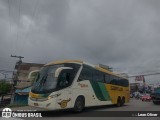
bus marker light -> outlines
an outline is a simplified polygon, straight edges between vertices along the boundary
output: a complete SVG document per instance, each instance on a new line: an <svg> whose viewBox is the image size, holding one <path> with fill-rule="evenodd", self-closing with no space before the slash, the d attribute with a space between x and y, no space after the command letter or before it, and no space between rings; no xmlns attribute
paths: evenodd
<svg viewBox="0 0 160 120"><path fill-rule="evenodd" d="M34 103L34 106L39 106L38 103Z"/></svg>
<svg viewBox="0 0 160 120"><path fill-rule="evenodd" d="M53 98L56 97L60 96L62 94L57 94L53 95L50 95L48 98L48 100Z"/></svg>

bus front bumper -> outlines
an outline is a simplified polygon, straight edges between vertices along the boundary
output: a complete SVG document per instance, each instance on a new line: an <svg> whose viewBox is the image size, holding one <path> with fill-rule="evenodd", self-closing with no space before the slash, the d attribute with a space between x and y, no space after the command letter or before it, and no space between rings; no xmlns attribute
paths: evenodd
<svg viewBox="0 0 160 120"><path fill-rule="evenodd" d="M55 110L56 108L56 100L55 99L51 99L43 101L41 101L31 100L30 96L28 99L28 105L30 106L39 107L37 108L42 108L50 110Z"/></svg>

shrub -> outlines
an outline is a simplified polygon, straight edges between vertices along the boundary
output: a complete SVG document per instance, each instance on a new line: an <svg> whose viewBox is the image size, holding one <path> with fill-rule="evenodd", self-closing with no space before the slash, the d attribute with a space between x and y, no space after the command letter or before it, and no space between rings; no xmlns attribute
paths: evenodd
<svg viewBox="0 0 160 120"><path fill-rule="evenodd" d="M0 82L0 95L9 93L11 89L11 84L3 80L1 81Z"/></svg>

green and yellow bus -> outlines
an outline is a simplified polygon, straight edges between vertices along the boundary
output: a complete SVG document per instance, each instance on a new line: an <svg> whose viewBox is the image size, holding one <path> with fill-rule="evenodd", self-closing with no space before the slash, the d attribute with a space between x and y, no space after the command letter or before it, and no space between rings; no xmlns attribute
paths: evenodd
<svg viewBox="0 0 160 120"><path fill-rule="evenodd" d="M115 74L112 72L99 66L97 66L78 60L66 60L62 61L58 61L49 63L45 65L44 66L40 71L32 71L28 77L33 79L32 74L33 74L37 73L33 85L29 94L28 103L31 107L32 106L49 109L51 110L64 109L72 108L76 111L82 111L84 107L94 106L98 106L114 104L118 106L122 106L124 103L128 103L130 98L129 80L126 78L119 75Z"/></svg>

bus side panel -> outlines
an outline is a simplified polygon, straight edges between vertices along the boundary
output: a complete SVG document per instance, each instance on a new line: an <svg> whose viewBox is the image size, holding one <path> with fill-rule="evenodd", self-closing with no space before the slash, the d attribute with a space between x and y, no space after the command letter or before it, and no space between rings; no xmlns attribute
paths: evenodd
<svg viewBox="0 0 160 120"><path fill-rule="evenodd" d="M101 90L102 93L106 101L110 101L111 99L111 98L107 89L106 88L105 83L100 83L99 81L98 85L100 86Z"/></svg>
<svg viewBox="0 0 160 120"><path fill-rule="evenodd" d="M109 92L110 97L111 95L111 100L113 104L117 104L117 100L120 95L121 98L121 100L123 96L125 99L126 104L128 101L129 103L129 87L124 87L115 85L107 84L106 83L106 88Z"/></svg>
<svg viewBox="0 0 160 120"><path fill-rule="evenodd" d="M125 95L125 103L128 103L130 100L130 88L128 87L124 87Z"/></svg>
<svg viewBox="0 0 160 120"><path fill-rule="evenodd" d="M75 86L71 89L73 89L72 95L73 93L72 97L73 95L72 100L72 107L73 109L76 100L78 96L84 96L85 100L85 106L92 106L96 104L97 104L97 102L95 98L95 95L93 91L91 91L91 86L88 80L84 80L84 81L77 82L72 86Z"/></svg>
<svg viewBox="0 0 160 120"><path fill-rule="evenodd" d="M116 104L115 95L115 91L111 90L111 85L109 84L105 84L106 88L109 93L109 95L113 104Z"/></svg>
<svg viewBox="0 0 160 120"><path fill-rule="evenodd" d="M111 99L107 90L105 87L105 84L104 83L100 83L96 82L92 83L88 80L84 80L84 81L77 82L77 86L76 84L74 89L73 87L73 93L72 104L73 102L72 106L73 108L77 97L82 95L83 96L85 97L85 105L86 107L91 106L106 105L112 104Z"/></svg>
<svg viewBox="0 0 160 120"><path fill-rule="evenodd" d="M57 91L61 94L55 98L56 100L56 104L55 102L56 109L62 109L71 108L72 100L72 89L68 88L63 90Z"/></svg>
<svg viewBox="0 0 160 120"><path fill-rule="evenodd" d="M97 102L97 104L92 106L104 105L108 105L112 104L111 99L111 98L108 91L107 90L105 86L105 83L98 82L92 81L90 81L91 87L92 92L95 94L95 98Z"/></svg>
<svg viewBox="0 0 160 120"><path fill-rule="evenodd" d="M106 100L102 91L105 91L101 89L101 86L103 85L99 85L98 82L92 81L90 81L92 87L97 98L101 101L106 101Z"/></svg>

